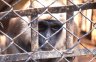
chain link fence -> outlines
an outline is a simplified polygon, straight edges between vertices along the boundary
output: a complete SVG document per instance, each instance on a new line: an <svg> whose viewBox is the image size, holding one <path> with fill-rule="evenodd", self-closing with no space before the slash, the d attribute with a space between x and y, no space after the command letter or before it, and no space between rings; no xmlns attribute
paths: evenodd
<svg viewBox="0 0 96 62"><path fill-rule="evenodd" d="M7 0L1 0L2 3L7 6L6 9L6 11L0 12L0 21L1 19L0 26L3 28L0 31L0 33L4 35L4 36L8 38L8 40L4 43L9 43L2 48L2 45L0 45L1 47L0 51L1 53L0 58L0 62L4 62L19 61L27 62L31 61L36 62L40 61L43 62L51 61L47 59L53 59L52 62L75 62L76 58L78 58L78 56L85 55L92 55L92 58L87 62L93 62L96 57L95 55L96 53L96 49L94 48L88 48L84 45L81 43L82 39L86 37L88 35L94 30L95 30L96 26L95 25L96 23L83 14L83 11L89 9L95 9L96 7L96 2L88 0L84 1L84 3L80 4L73 3L75 2L71 0L66 0L67 4L65 4L61 5L56 3L60 0L56 0L50 1L52 2L48 4L43 2L43 0L42 1L42 2L38 0L28 0L28 2L30 2L26 5L30 4L29 5L27 8L28 9L20 10L15 10L15 5L19 4L19 3L24 0L14 0L15 1ZM63 24L62 27L50 36L48 38L41 34L38 30L38 23L42 18L42 17L46 19L52 19L57 20L61 23ZM15 22L13 22L13 24L17 21L21 20L24 21L25 24L28 24L24 26L25 28L17 35L13 37L11 36L7 33L2 30L4 27L2 21L5 21L10 22L7 20L15 20ZM79 14L92 24L93 27L85 34L81 36L79 35L80 31L79 26L76 25L74 19L74 18ZM31 35L30 39L31 39L31 46L32 47L28 48L32 50L29 52L28 52L15 42L15 40L22 36L24 34L26 34L26 32L31 33L26 35L23 39L27 37L27 35ZM60 46L59 43L56 47L51 44L49 41L50 38L54 36L59 32L62 30L64 30L65 34L62 34L66 37L65 38L63 37L64 40L62 41L65 41L63 45L63 48L57 48L58 45L59 46ZM47 44L54 50L45 51L39 50L46 45ZM39 43L38 36L44 37L45 41L40 47L38 44ZM53 14L57 14L58 15L63 13L67 16L63 17L62 16L63 20L59 19ZM15 30L14 34L15 33L16 33L18 29L19 31L18 27L14 26L15 27L11 30ZM22 49L23 53L16 51L15 48L16 48L21 51ZM11 22L10 25L8 26L13 26ZM78 11L75 13L74 15L74 11ZM45 17L47 13L48 17ZM13 48L14 50L10 49L10 48ZM54 58L58 58L56 59L54 61ZM80 22L78 21L78 23L82 23ZM13 51L12 52L11 54L11 50ZM12 4L9 3L12 2ZM25 4L24 8L26 6ZM1 42L3 42L4 41L0 41ZM83 48L83 49L81 48L82 46ZM25 0L26 2L27 0ZM16 27L16 31L15 29ZM21 41L23 40L19 40ZM19 23L18 24L19 26ZM25 47L26 49L26 46Z"/></svg>

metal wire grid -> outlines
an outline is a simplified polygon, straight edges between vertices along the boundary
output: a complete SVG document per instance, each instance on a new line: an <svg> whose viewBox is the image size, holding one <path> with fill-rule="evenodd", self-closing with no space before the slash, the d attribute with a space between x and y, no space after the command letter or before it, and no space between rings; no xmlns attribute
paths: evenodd
<svg viewBox="0 0 96 62"><path fill-rule="evenodd" d="M93 28L88 32L84 35L80 37L79 37L72 32L67 28L63 26L57 31L49 37L47 38L41 34L30 25L32 23L41 16L47 12L49 14L54 18L59 21L61 20L59 20L54 16L52 14L49 10L48 12L48 9L51 5L57 1L58 0L55 0L49 5L47 7L41 3L40 1L36 0L35 1L39 3L45 8L46 7L46 8L41 14L40 12L40 16L36 17L31 21L33 22L28 22L24 19L23 19L21 15L20 15L14 10L14 6L15 5L19 3L17 2L22 1L20 0L16 1L16 4L15 2L14 5L13 5L11 5L4 0L1 1L11 9L9 11L5 11L7 12L1 17L0 16L0 20L1 20L5 17L10 13L12 12L16 15L21 19L23 20L27 23L29 24L27 28L24 29L26 30L24 30L19 34L13 38L12 38L2 31L0 29L0 32L10 39L12 41L6 48L1 51L2 52L4 52L6 50L13 44L29 55L28 59L24 62L27 62L31 59L36 62L37 62L35 58L34 60L32 57L32 55L30 55L30 53L21 48L21 47L14 42L14 40L26 31L31 28L33 30L37 33L39 33L37 34L41 36L45 39L46 39L45 43L41 46L40 45L39 49L43 47L44 45L48 44L54 49L61 54L62 56L61 57L57 62L59 62L63 59L67 61L68 62L72 62L70 61L66 58L64 54L62 55L63 54L62 53L49 43L48 40L50 38L56 34L62 29L64 29L77 39L77 42L73 43L75 44L69 48L65 51L63 52L65 53L69 52L74 49L74 48L80 44L88 51L86 52L90 52L94 57L92 59L91 58L89 62L92 62L95 58L95 54L86 47L81 43L81 39L85 37L86 36L96 28L95 24L96 24L96 23L95 23L91 20L84 15L83 15L81 7L82 7L88 3L89 2L91 2L89 0L81 6L75 5L75 3L74 3L70 0L68 0L70 3L74 5L78 8L79 8L78 12L74 15L73 15L62 24L65 25L67 23L78 14L80 14L78 13L82 14L82 16L86 18L87 20L88 18L88 22L89 21L93 24ZM2 59L1 61L3 61Z"/></svg>

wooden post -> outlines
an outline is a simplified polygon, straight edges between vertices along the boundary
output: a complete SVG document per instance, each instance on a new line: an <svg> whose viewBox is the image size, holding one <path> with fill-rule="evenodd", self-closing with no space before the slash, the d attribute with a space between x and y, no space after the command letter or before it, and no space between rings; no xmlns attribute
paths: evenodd
<svg viewBox="0 0 96 62"><path fill-rule="evenodd" d="M96 46L96 29L94 29L91 34L92 40L92 44ZM93 9L93 13L92 18L93 22L96 23L96 9ZM93 1L96 2L96 0Z"/></svg>

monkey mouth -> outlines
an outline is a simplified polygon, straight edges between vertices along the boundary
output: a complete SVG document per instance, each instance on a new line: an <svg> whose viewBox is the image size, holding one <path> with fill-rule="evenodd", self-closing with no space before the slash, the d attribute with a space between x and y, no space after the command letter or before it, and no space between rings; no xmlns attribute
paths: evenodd
<svg viewBox="0 0 96 62"><path fill-rule="evenodd" d="M47 43L47 44L44 45L41 49L41 50L46 51L48 51L53 50L52 46Z"/></svg>

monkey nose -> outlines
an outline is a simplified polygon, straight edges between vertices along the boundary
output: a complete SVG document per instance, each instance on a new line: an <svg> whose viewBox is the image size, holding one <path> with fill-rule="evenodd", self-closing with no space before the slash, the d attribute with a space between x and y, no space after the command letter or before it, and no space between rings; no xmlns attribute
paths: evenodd
<svg viewBox="0 0 96 62"><path fill-rule="evenodd" d="M50 36L49 32L46 36L48 39Z"/></svg>
<svg viewBox="0 0 96 62"><path fill-rule="evenodd" d="M51 35L51 31L49 29L46 34L46 36L48 39Z"/></svg>

